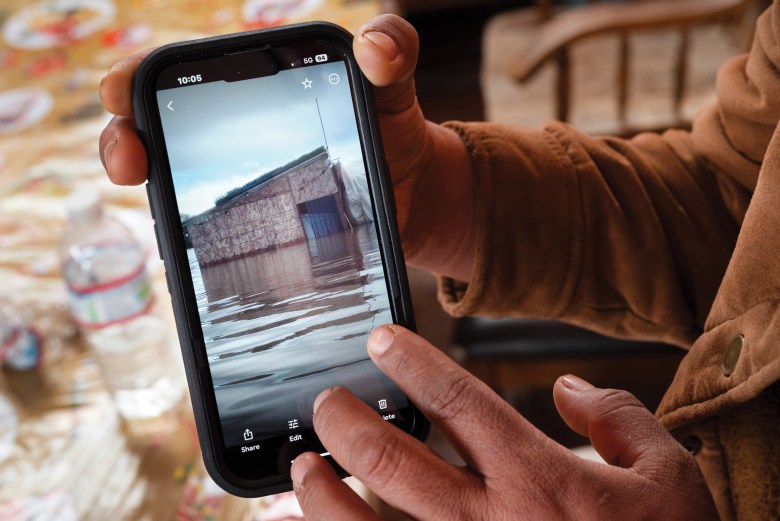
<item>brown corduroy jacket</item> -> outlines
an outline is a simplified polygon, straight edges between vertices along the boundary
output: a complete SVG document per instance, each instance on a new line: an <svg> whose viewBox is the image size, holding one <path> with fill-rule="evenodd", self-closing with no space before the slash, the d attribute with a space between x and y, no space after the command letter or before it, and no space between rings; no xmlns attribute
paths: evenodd
<svg viewBox="0 0 780 521"><path fill-rule="evenodd" d="M440 279L440 300L452 315L526 316L556 318L615 336L666 341L689 350L656 415L679 439L696 440L696 458L705 475L723 519L757 520L780 519L780 230L780 0L776 0L758 21L752 52L725 63L717 77L718 102L697 116L691 132L672 130L661 135L643 134L629 140L589 137L564 124L552 123L539 130L484 124L450 123L467 145L475 172L478 236L476 269L469 284Z"/></svg>

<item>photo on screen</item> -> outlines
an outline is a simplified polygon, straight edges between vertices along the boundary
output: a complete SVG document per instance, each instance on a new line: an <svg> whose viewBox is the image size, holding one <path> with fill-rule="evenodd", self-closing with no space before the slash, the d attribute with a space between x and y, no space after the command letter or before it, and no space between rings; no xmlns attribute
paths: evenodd
<svg viewBox="0 0 780 521"><path fill-rule="evenodd" d="M404 407L404 397L373 365L366 352L366 340L372 328L393 321L346 70L342 61L282 72L273 76L235 82L215 82L157 92L170 164L219 413L227 447L243 443L247 428L255 439L284 434L290 429L310 427L310 409L314 396L323 389L337 384L362 389L359 396L371 404L385 399Z"/></svg>

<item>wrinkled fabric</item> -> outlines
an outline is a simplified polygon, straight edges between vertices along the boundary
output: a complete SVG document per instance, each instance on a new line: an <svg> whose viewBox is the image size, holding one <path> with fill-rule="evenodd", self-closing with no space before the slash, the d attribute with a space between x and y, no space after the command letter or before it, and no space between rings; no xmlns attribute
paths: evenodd
<svg viewBox="0 0 780 521"><path fill-rule="evenodd" d="M696 436L704 443L697 457L723 519L780 519L780 461L778 387L780 376L780 70L780 0L776 0L758 21L754 43L748 55L736 57L722 67L717 80L718 102L698 115L690 132L671 130L661 135L644 133L630 140L587 136L566 125L553 122L538 130L489 124L452 122L447 125L460 134L469 152L474 170L478 234L474 274L469 282L439 279L439 297L445 309L454 316L477 315L550 318L565 321L613 336L669 342L689 350L656 415L677 437ZM744 346L732 374L725 376L722 363L728 346L738 334L744 337Z"/></svg>
<svg viewBox="0 0 780 521"><path fill-rule="evenodd" d="M345 166L341 161L337 161L333 164L332 169L342 189L342 202L350 224L354 226L374 221L367 179L362 164L356 163Z"/></svg>

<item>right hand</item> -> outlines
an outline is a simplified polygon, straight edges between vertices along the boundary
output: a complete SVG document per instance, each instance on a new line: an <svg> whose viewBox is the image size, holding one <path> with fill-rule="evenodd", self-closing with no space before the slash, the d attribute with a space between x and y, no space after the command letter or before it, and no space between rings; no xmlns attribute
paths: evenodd
<svg viewBox="0 0 780 521"><path fill-rule="evenodd" d="M413 76L417 60L418 38L415 29L403 19L393 15L383 15L373 19L359 29L353 43L355 56L362 71L374 87L374 95L387 162L391 173L402 245L409 263L463 280L469 280L473 264L476 234L474 229L471 164L463 142L455 132L425 120L416 98ZM135 185L145 182L147 175L147 159L145 151L136 133L131 101L131 85L132 77L141 61L150 53L150 49L120 60L111 67L100 85L100 97L105 108L115 116L103 131L100 140L100 156L111 182L122 185Z"/></svg>
<svg viewBox="0 0 780 521"><path fill-rule="evenodd" d="M401 388L451 443L466 465L451 465L420 442L388 422L345 388L324 389L314 401L313 425L320 441L338 464L386 502L417 520L632 520L660 519L665 521L718 520L715 504L696 460L678 443L648 409L626 391L599 389L572 375L559 378L552 392L560 416L575 432L588 437L607 465L580 458L539 431L493 391L424 339L397 325L376 328L368 339L368 353L378 368ZM318 454L309 452L295 458L290 474L301 507L307 521L381 521L365 502L339 479L331 466Z"/></svg>

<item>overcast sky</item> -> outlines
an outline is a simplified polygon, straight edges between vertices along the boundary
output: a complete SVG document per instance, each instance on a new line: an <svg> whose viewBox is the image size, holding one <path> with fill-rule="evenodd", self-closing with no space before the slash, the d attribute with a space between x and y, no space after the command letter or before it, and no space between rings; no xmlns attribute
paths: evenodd
<svg viewBox="0 0 780 521"><path fill-rule="evenodd" d="M349 86L343 61L316 66L282 71L274 76L236 82L216 82L159 91L158 99L180 212L191 215L197 214L213 206L216 198L234 188L325 144L314 98L318 101L332 158L348 163L362 160ZM334 72L341 80L334 86L327 80ZM306 89L302 83L307 77L312 83L312 88ZM174 111L165 108L171 100Z"/></svg>

